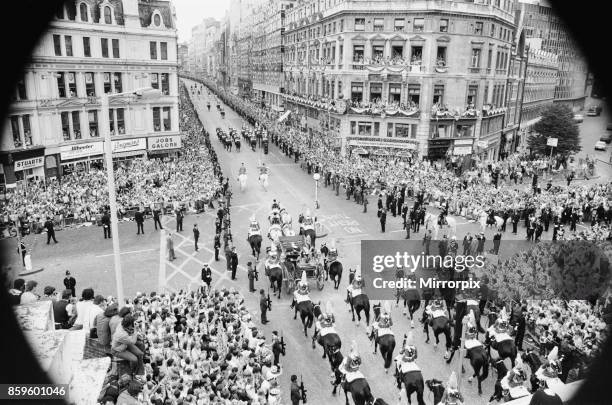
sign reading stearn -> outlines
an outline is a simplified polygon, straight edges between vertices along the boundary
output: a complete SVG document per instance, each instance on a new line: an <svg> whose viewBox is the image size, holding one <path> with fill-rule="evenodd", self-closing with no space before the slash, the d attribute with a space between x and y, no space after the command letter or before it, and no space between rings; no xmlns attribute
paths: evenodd
<svg viewBox="0 0 612 405"><path fill-rule="evenodd" d="M427 246L421 241L390 241L362 241L361 248L361 273L363 281L363 292L367 294L369 298L382 300L395 299L399 290L427 290L454 289L470 295L476 295L480 293L481 281L476 279L475 274L479 274L485 264L485 256L481 254L471 255L462 255L455 251L444 248L444 242L434 241Z"/></svg>

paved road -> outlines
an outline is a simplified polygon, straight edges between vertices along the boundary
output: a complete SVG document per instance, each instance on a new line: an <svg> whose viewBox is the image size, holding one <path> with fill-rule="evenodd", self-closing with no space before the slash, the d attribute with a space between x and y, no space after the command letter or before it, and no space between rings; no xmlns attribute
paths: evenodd
<svg viewBox="0 0 612 405"><path fill-rule="evenodd" d="M247 298L247 305L258 320L259 316L258 296L247 292L246 261L253 260L246 242L248 219L254 214L264 229L273 197L279 199L295 219L308 207L314 212L314 180L272 145L268 155L243 147L241 152L225 152L215 136L215 128L241 127L243 120L226 106L226 116L223 120L213 106L211 113L206 110L207 96L194 97L194 102L204 125L211 134L224 171L231 178L234 194L232 213L234 241L238 248L240 265L237 281L229 281L224 259L215 263L212 248L214 211L185 217L183 232L174 235L178 259L167 267L168 283L174 289L196 287L202 263L210 263L214 271L213 278L218 285L237 287ZM393 403L397 402L397 391L392 376L385 374L381 357L372 353L373 347L366 337L364 323L357 325L352 322L344 300L348 269L359 266L361 240L400 239L404 237L400 217L388 216L387 233L382 233L374 210L363 214L363 208L326 188L319 188L321 208L315 212L328 235L323 240L336 240L345 273L339 291L334 291L329 282L321 293L314 288L311 297L316 302L331 301L336 314L337 326L343 342L343 353L347 354L352 340L356 341L363 358L362 369L372 387L373 394ZM101 228L96 227L62 230L57 233L59 244L46 245L42 235L26 237L26 244L33 255L34 269L43 268L40 272L25 277L37 279L41 288L46 285L61 287L64 271L69 268L75 277L79 289L90 286L103 294L115 294L111 240L103 240ZM302 374L309 393L309 402L315 404L344 404L344 395L332 398L328 364L320 358L321 350L312 351L309 338L304 337L299 322L292 319L288 296L283 295L281 300L274 299L272 312L267 315L271 322L262 328L268 338L274 329L284 334L289 351L282 361L285 368L282 383L288 396L289 376L293 373ZM145 223L146 235L136 236L134 222L120 224L121 254L126 295L132 295L137 291L156 291L160 259L160 233L153 230L151 220ZM414 330L419 352L419 361L425 378L436 378L446 380L452 369L457 369L458 355L450 367L443 360L443 351L424 344L424 335L418 323ZM475 386L464 381L462 389L468 404L484 404L492 392L495 375L493 371L485 383L483 397L478 397ZM410 330L410 324L399 308L393 308L393 319L398 351L404 334ZM271 168L269 191L264 191L257 182L257 165L261 159ZM239 167L244 161L249 178L247 190L241 193L236 179ZM458 239L466 233L479 231L478 225L459 218ZM194 252L191 229L197 222L202 233L199 252ZM166 229L175 229L173 217L163 217ZM519 235L504 234L504 240L524 238L522 226ZM586 126L598 119L586 118L581 131L593 132ZM267 288L268 282L260 279L256 288ZM15 255L12 262L20 268L19 258ZM486 230L490 244L493 230ZM423 231L411 237L423 239ZM373 198L369 208L377 206ZM426 404L434 400L426 397ZM416 313L420 318L422 309Z"/></svg>
<svg viewBox="0 0 612 405"><path fill-rule="evenodd" d="M584 117L583 123L579 124L580 134L580 143L583 149L576 156L582 159L588 155L597 159L596 172L600 179L612 179L612 167L609 163L611 154L612 146L609 145L606 151L598 151L594 150L594 145L606 131L606 126L608 122L612 122L610 115L610 111L604 101L589 98L585 104L586 107L584 111L580 112ZM601 115L596 117L590 117L586 115L588 106L596 104L602 105L603 109Z"/></svg>

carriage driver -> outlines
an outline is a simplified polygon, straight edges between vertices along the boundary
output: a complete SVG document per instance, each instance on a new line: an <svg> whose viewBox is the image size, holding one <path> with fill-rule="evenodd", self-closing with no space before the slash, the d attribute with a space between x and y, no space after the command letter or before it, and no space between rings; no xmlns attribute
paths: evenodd
<svg viewBox="0 0 612 405"><path fill-rule="evenodd" d="M396 371L395 375L397 380L398 388L401 389L401 375L409 372L416 371L421 371L420 367L416 364L416 360L418 356L416 347L414 343L414 336L412 331L409 331L404 343L403 347L399 355L395 357L396 367Z"/></svg>
<svg viewBox="0 0 612 405"><path fill-rule="evenodd" d="M343 359L338 369L344 376L345 381L348 383L360 378L366 378L359 370L361 363L361 358L357 350L357 346L355 341L353 341L349 355Z"/></svg>
<svg viewBox="0 0 612 405"><path fill-rule="evenodd" d="M291 308L300 303L307 301L311 301L309 294L309 288L307 278L306 271L303 271L302 274L301 279L298 284L298 289L294 293L294 299L292 303Z"/></svg>
<svg viewBox="0 0 612 405"><path fill-rule="evenodd" d="M332 309L331 302L328 301L326 304L325 312L320 314L315 324L315 331L313 337L313 341L318 339L316 337L323 337L330 333L336 333L334 328L335 320Z"/></svg>
<svg viewBox="0 0 612 405"><path fill-rule="evenodd" d="M352 282L347 288L347 296L346 303L351 302L351 299L361 294L362 293L361 291L364 285L364 282L361 277L361 274L356 274Z"/></svg>

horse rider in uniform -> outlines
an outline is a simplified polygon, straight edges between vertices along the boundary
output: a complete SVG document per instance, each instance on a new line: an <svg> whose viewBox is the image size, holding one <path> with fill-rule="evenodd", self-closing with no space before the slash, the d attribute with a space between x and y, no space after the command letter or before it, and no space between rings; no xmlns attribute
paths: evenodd
<svg viewBox="0 0 612 405"><path fill-rule="evenodd" d="M239 176L243 174L246 174L246 166L245 168L244 163L242 163L241 167L239 169Z"/></svg>
<svg viewBox="0 0 612 405"><path fill-rule="evenodd" d="M425 309L425 313L427 314L428 318L427 322L431 325L433 319L443 316L446 316L446 307L444 301L439 298L435 298Z"/></svg>
<svg viewBox="0 0 612 405"><path fill-rule="evenodd" d="M417 349L414 342L414 336L412 331L409 331L399 355L395 357L396 369L395 375L398 389L401 389L402 375L411 372L421 372L420 367L415 363L418 356Z"/></svg>
<svg viewBox="0 0 612 405"><path fill-rule="evenodd" d="M382 311L379 317L372 325L372 332L371 336L377 339L382 336L394 333L389 329L393 326L393 322L391 316L391 310L390 305L387 300L382 308Z"/></svg>
<svg viewBox="0 0 612 405"><path fill-rule="evenodd" d="M505 308L501 308L503 309L499 313L499 315L494 324L489 327L487 331L490 339L493 341L498 343L507 340L512 340L512 337L510 335L511 326L509 325L508 318Z"/></svg>
<svg viewBox="0 0 612 405"><path fill-rule="evenodd" d="M271 212L269 216L270 225L272 225L276 224L280 226L281 225L280 208L278 208L278 203L276 207L273 203Z"/></svg>
<svg viewBox="0 0 612 405"><path fill-rule="evenodd" d="M309 294L309 288L306 273L304 270L302 273L301 279L298 284L298 289L294 293L294 298L290 308L292 308L299 304L299 303L307 301L311 301Z"/></svg>
<svg viewBox="0 0 612 405"><path fill-rule="evenodd" d="M501 380L500 383L504 397L506 401L523 397L530 394L525 384L527 380L525 369L521 355L516 357L515 367L509 371Z"/></svg>
<svg viewBox="0 0 612 405"><path fill-rule="evenodd" d="M254 216L253 215L250 219L250 223L249 227L248 238L249 238L254 235L261 235L261 230L260 226L258 222Z"/></svg>
<svg viewBox="0 0 612 405"><path fill-rule="evenodd" d="M352 298L356 297L362 293L362 289L364 285L364 281L362 279L360 274L356 274L352 282L347 288L347 297L346 301L347 303L351 302Z"/></svg>
<svg viewBox="0 0 612 405"><path fill-rule="evenodd" d="M320 343L323 337L330 333L337 333L334 327L335 325L335 318L332 307L331 302L328 301L326 304L325 312L320 314L315 324L315 329L313 337L313 341Z"/></svg>
<svg viewBox="0 0 612 405"><path fill-rule="evenodd" d="M275 246L273 244L273 246L269 248L268 257L267 257L264 265L266 276L270 276L270 269L276 267L280 267L280 265L278 259L278 254Z"/></svg>
<svg viewBox="0 0 612 405"><path fill-rule="evenodd" d="M462 395L459 390L458 385L457 377L455 372L453 371L449 377L446 387L441 400L437 405L462 405L465 403Z"/></svg>
<svg viewBox="0 0 612 405"><path fill-rule="evenodd" d="M356 341L353 341L349 355L343 359L338 369L343 375L343 379L348 385L356 379L365 378L365 377L359 370L362 361L357 349Z"/></svg>
<svg viewBox="0 0 612 405"><path fill-rule="evenodd" d="M552 388L556 385L563 384L559 377L562 371L561 364L561 360L558 355L558 348L556 345L547 356L547 361L545 361L535 373L535 377L536 377L541 388Z"/></svg>
<svg viewBox="0 0 612 405"><path fill-rule="evenodd" d="M473 310L470 310L468 317L467 325L467 329L465 335L465 339L464 346L468 354L472 350L480 347L484 348L484 344L478 340L478 332L477 321L475 316ZM468 379L469 382L472 382L474 376L470 376Z"/></svg>

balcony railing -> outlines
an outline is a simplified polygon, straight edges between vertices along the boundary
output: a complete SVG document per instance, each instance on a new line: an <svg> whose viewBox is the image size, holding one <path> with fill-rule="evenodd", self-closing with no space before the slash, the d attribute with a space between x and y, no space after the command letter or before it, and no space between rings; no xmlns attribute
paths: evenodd
<svg viewBox="0 0 612 405"><path fill-rule="evenodd" d="M446 105L441 105L437 103L432 106L431 113L431 117L441 119L441 118L458 119L470 119L478 117L478 112L472 104L463 108L450 108Z"/></svg>
<svg viewBox="0 0 612 405"><path fill-rule="evenodd" d="M469 67L468 71L470 72L468 73L473 73L477 74L482 72L480 71L483 70L479 67Z"/></svg>
<svg viewBox="0 0 612 405"><path fill-rule="evenodd" d="M447 72L449 67L448 66L445 60L441 59L440 58L437 62L435 68L434 66L434 70L438 73L445 73Z"/></svg>

